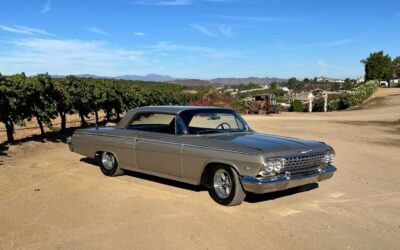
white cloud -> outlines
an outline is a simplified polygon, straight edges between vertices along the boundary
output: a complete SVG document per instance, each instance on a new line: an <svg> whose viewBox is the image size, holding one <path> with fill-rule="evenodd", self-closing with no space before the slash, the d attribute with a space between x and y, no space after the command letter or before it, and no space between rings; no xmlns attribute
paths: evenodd
<svg viewBox="0 0 400 250"><path fill-rule="evenodd" d="M47 1L43 4L42 8L41 13L44 14L50 11L51 9L51 2L53 1L49 0L45 0Z"/></svg>
<svg viewBox="0 0 400 250"><path fill-rule="evenodd" d="M135 32L134 35L137 36L144 36L147 35L143 32Z"/></svg>
<svg viewBox="0 0 400 250"><path fill-rule="evenodd" d="M47 32L47 31L41 29L37 29L24 26L8 26L0 25L0 29L6 31L14 33L30 35L43 35L52 36L52 34Z"/></svg>
<svg viewBox="0 0 400 250"><path fill-rule="evenodd" d="M93 27L89 28L90 31L97 34L106 36L110 36L110 35L109 33L105 31L95 27Z"/></svg>
<svg viewBox="0 0 400 250"><path fill-rule="evenodd" d="M231 0L204 0L202 1L207 2L222 3L230 3L233 1Z"/></svg>
<svg viewBox="0 0 400 250"><path fill-rule="evenodd" d="M160 42L155 45L148 47L155 52L164 53L167 51L171 52L174 51L181 51L190 52L191 56L200 56L214 59L237 58L242 56L240 52L232 50L228 50L224 49L214 48L199 46L190 46L178 44L176 44L168 42ZM196 55L192 53L197 53Z"/></svg>
<svg viewBox="0 0 400 250"><path fill-rule="evenodd" d="M90 73L103 75L106 74L116 74L129 72L135 66L142 65L146 63L139 51L115 47L103 41L92 41L59 39L53 39L34 38L30 39L22 39L5 42L10 45L8 52L0 54L0 69L6 69L6 73L15 73L24 71L29 74L33 74L41 72L48 72L52 74L77 74Z"/></svg>
<svg viewBox="0 0 400 250"><path fill-rule="evenodd" d="M321 43L314 43L304 44L298 45L287 49L290 51L298 50L303 49L313 48L324 47L332 47L344 45L351 43L355 40L352 39L342 39L334 41Z"/></svg>
<svg viewBox="0 0 400 250"><path fill-rule="evenodd" d="M321 75L331 75L335 76L346 75L358 75L361 71L357 68L347 66L331 64L321 59L316 62L316 69L318 73L316 74Z"/></svg>
<svg viewBox="0 0 400 250"><path fill-rule="evenodd" d="M224 16L219 16L220 18L230 20L249 21L269 22L284 22L292 21L296 20L292 18L278 17L273 17L255 16L240 16L222 15Z"/></svg>
<svg viewBox="0 0 400 250"><path fill-rule="evenodd" d="M231 3L235 1L233 0L133 0L129 2L129 3L137 5L144 5L163 6L185 6L190 5L201 2L218 3Z"/></svg>
<svg viewBox="0 0 400 250"><path fill-rule="evenodd" d="M231 37L232 35L232 27L227 25L221 25L219 28L219 30L223 35L227 37Z"/></svg>
<svg viewBox="0 0 400 250"><path fill-rule="evenodd" d="M183 6L192 4L192 1L190 0L134 0L136 1L131 1L130 3L138 5L148 5L165 6Z"/></svg>
<svg viewBox="0 0 400 250"><path fill-rule="evenodd" d="M206 35L213 37L215 36L214 33L213 33L206 28L198 24L190 24L191 27L201 32Z"/></svg>

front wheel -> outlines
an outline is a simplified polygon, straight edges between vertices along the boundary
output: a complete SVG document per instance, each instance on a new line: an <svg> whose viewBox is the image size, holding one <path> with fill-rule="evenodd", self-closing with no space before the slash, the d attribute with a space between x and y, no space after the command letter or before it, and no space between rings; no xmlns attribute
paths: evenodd
<svg viewBox="0 0 400 250"><path fill-rule="evenodd" d="M213 168L210 174L209 179L210 182L209 193L213 200L222 205L229 206L233 206L241 204L244 199L246 195L245 191L243 189L239 179L239 176L235 170L227 166L219 166L214 168Z"/></svg>
<svg viewBox="0 0 400 250"><path fill-rule="evenodd" d="M102 152L100 156L100 168L103 174L107 176L117 176L123 174L123 170L119 168L117 160L114 154L110 152Z"/></svg>

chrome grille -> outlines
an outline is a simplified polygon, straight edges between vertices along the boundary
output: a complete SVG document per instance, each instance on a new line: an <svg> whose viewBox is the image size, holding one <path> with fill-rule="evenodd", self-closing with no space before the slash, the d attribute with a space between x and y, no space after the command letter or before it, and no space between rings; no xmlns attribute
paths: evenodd
<svg viewBox="0 0 400 250"><path fill-rule="evenodd" d="M300 172L304 172L314 170L322 166L322 162L324 155L324 153L320 153L318 154L298 155L286 157L285 160L285 166L283 170L281 171L285 172L288 171L292 173Z"/></svg>

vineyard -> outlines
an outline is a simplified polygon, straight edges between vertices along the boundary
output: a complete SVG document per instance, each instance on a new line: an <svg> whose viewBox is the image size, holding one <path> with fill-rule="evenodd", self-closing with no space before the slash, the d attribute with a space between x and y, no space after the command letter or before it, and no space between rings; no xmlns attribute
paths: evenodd
<svg viewBox="0 0 400 250"><path fill-rule="evenodd" d="M77 114L80 118L81 126L87 126L87 118L89 114L95 114L97 125L99 122L99 112L104 111L107 122L113 118L120 119L120 115L128 110L139 106L154 105L184 105L201 95L201 91L186 91L187 87L179 85L154 82L147 82L102 78L83 78L70 75L62 78L53 78L46 74L42 74L32 77L28 77L23 73L10 76L0 75L0 120L6 127L8 142L14 142L15 125L23 126L28 121L36 119L42 135L45 134L44 126L52 127L52 120L57 117L61 117L61 132L66 130L67 115Z"/></svg>

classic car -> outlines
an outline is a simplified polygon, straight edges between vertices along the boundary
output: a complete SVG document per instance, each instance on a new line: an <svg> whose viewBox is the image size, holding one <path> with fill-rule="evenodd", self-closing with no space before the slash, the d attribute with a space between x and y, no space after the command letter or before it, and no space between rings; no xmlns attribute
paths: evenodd
<svg viewBox="0 0 400 250"><path fill-rule="evenodd" d="M101 127L80 129L76 130L69 142L70 151L89 157L98 159L101 171L108 176L115 176L123 174L124 170L135 171L196 185L203 185L208 188L210 196L219 204L230 206L241 204L248 192L259 194L283 190L325 180L331 178L336 170L332 163L335 153L332 147L322 142L312 141L258 133L251 129L242 117L233 110L224 108L191 106L147 106L128 111L116 127Z"/></svg>

